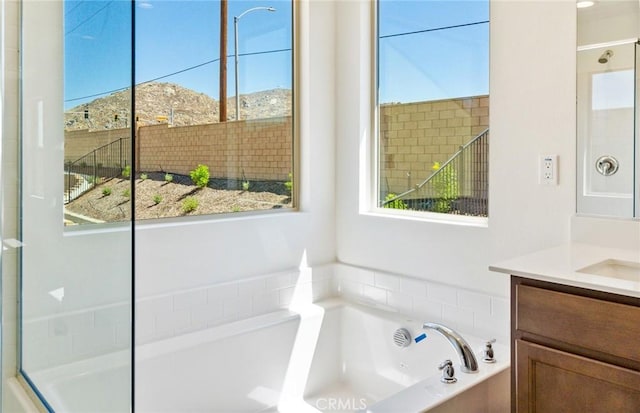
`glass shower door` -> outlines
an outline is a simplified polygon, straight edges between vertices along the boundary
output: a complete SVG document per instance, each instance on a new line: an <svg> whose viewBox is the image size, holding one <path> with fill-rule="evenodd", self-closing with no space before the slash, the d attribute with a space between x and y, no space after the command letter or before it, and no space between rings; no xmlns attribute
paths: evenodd
<svg viewBox="0 0 640 413"><path fill-rule="evenodd" d="M21 225L21 350L20 371L50 411L65 412L127 412L131 411L132 291L132 227L130 171L132 130L131 120L132 38L132 3L123 1L26 1L22 2L22 86ZM72 212L70 207L76 199L113 196L110 206L118 212L119 222L108 222L100 218L109 211L88 210L83 213ZM118 107L99 106L99 97L119 92ZM106 190L117 186L119 192Z"/></svg>

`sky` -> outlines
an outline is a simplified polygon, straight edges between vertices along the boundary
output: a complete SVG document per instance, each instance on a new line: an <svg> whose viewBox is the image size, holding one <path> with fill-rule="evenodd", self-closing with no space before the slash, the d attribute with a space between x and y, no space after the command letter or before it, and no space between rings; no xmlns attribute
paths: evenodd
<svg viewBox="0 0 640 413"><path fill-rule="evenodd" d="M464 1L456 0L380 0L379 76L380 102L405 102L431 100L488 93L488 28L489 8L487 0ZM219 99L219 84L220 2L200 0L136 0L135 5L135 63L136 83L155 80L175 83ZM65 110L128 86L131 79L131 53L132 8L130 2L123 0L97 1L93 0L73 1L65 0ZM239 20L239 77L241 94L276 88L292 88L292 5L290 0L228 0L227 47L227 96L234 97L234 17L254 7L274 7L277 11L256 10L246 14ZM411 34L414 30L427 32Z"/></svg>

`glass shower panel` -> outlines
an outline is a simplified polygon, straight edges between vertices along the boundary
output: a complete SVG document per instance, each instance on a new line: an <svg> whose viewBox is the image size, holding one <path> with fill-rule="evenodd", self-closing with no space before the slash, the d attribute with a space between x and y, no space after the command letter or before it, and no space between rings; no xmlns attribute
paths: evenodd
<svg viewBox="0 0 640 413"><path fill-rule="evenodd" d="M630 218L634 213L634 179L637 173L634 159L635 121L635 47L633 42L613 42L579 49L577 54L578 96L578 184L577 209L580 213Z"/></svg>
<svg viewBox="0 0 640 413"><path fill-rule="evenodd" d="M122 119L131 119L132 3L123 1L28 1L22 2L22 75L21 235L24 245L21 252L21 350L20 371L51 412L129 412L131 408L132 282L132 228L130 206L125 192L110 195L119 199L112 206L121 212L122 219L117 223L103 223L67 213L66 206L71 196L85 196L94 189L82 185L102 180L127 183L129 179L122 172L130 158L128 146L119 147L117 161L100 158L97 150L118 140L130 142L132 125L113 121L110 129L99 123L82 106L88 102L108 94L119 93L118 107L108 108ZM85 159L70 169L70 164L81 158Z"/></svg>

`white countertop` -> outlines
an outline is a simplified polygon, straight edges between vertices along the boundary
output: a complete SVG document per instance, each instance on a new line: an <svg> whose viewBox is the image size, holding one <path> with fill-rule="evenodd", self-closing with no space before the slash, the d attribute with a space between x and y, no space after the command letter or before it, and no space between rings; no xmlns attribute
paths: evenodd
<svg viewBox="0 0 640 413"><path fill-rule="evenodd" d="M571 243L565 245L536 252L497 263L488 268L493 271L539 280L612 293L640 298L640 279L626 279L592 274L577 271L591 265L610 259L634 263L640 263L640 251L633 249L608 248L604 247L578 243Z"/></svg>

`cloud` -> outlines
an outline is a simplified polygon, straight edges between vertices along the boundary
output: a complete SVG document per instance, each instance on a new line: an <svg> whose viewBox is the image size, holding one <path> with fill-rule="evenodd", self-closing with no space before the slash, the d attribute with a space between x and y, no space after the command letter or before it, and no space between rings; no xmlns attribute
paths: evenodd
<svg viewBox="0 0 640 413"><path fill-rule="evenodd" d="M152 9L154 7L151 3L147 2L140 2L139 5L140 8L145 9Z"/></svg>
<svg viewBox="0 0 640 413"><path fill-rule="evenodd" d="M95 37L88 35L82 35L81 38L85 40L95 40Z"/></svg>

